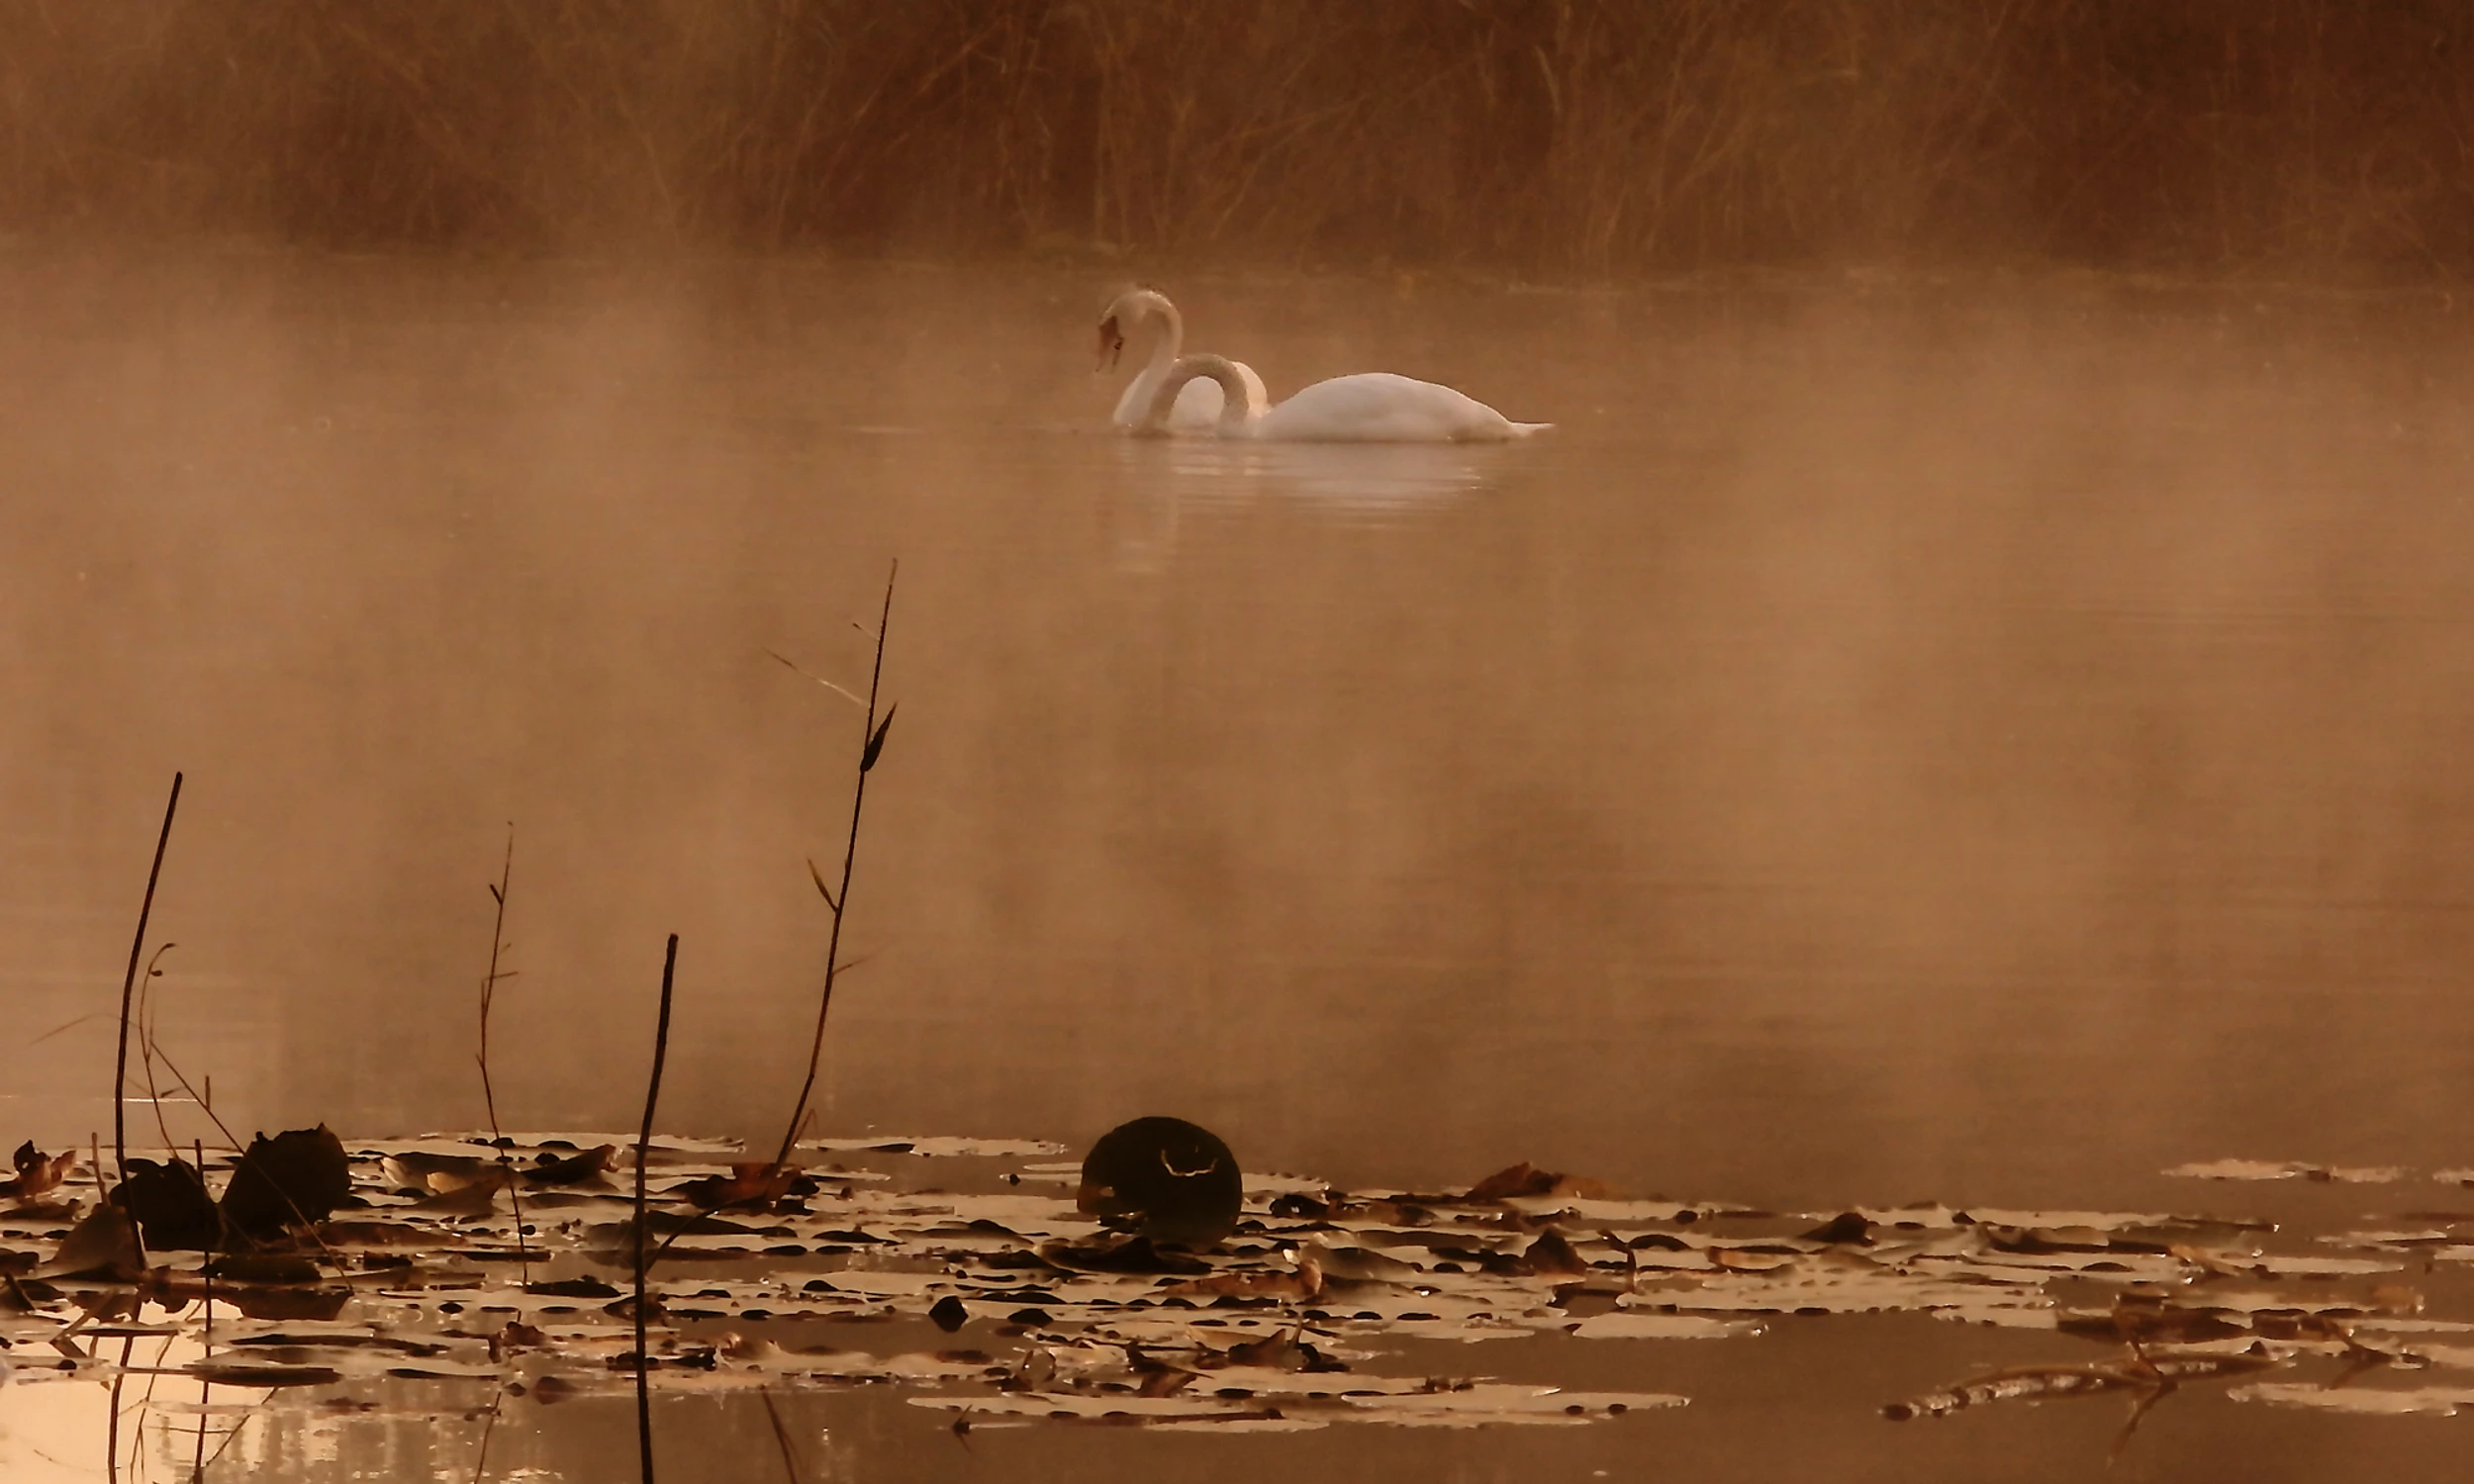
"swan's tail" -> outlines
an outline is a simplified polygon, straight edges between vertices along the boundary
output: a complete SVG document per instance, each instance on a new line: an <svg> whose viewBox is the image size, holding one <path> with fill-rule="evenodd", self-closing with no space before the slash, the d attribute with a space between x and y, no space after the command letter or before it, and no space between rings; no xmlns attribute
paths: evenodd
<svg viewBox="0 0 2474 1484"><path fill-rule="evenodd" d="M1485 420L1455 430L1451 440L1458 442L1484 442L1517 440L1554 427L1552 422L1517 422L1490 415Z"/></svg>

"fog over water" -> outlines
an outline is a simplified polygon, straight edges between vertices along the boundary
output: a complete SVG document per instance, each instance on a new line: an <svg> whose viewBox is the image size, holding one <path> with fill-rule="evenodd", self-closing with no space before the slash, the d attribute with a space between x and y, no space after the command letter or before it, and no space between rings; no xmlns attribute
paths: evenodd
<svg viewBox="0 0 2474 1484"><path fill-rule="evenodd" d="M902 715L870 795L827 1066L824 1131L979 1132L1084 1141L1125 1116L1176 1111L1223 1131L1249 1164L1414 1185L1462 1181L1524 1157L1636 1189L1768 1201L2141 1201L2164 1164L2236 1153L2337 1161L2462 1164L2474 935L2474 595L2466 311L2446 297L2186 291L2060 277L1941 284L1828 278L1613 293L1505 292L1409 278L1171 281L1196 345L1252 361L1280 395L1321 375L1381 367L1445 381L1556 432L1515 448L1246 450L1119 439L1087 354L1105 279L1075 271L714 263L680 268L133 254L0 263L0 986L17 1032L0 1055L7 1126L55 1140L107 1126L111 1038L109 1009L170 773L189 776L156 908L161 1040L238 1127L467 1128L481 1119L471 1026L500 850L514 821L513 967L496 1025L502 1115L528 1128L633 1126L665 932L682 934L682 997L665 1125L773 1138L795 1092L827 920L801 860L839 851L857 713L765 655L855 684L887 563L902 560L886 672Z"/></svg>

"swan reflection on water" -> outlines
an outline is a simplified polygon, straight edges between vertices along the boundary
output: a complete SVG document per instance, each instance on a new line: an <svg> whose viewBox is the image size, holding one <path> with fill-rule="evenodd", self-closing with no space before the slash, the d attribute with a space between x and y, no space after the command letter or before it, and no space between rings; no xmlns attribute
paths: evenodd
<svg viewBox="0 0 2474 1484"><path fill-rule="evenodd" d="M1176 550L1181 514L1280 507L1337 524L1360 527L1397 524L1434 512L1482 491L1513 453L1502 444L1265 443L1209 438L1120 440L1116 452L1126 474L1127 512L1137 527L1121 533L1119 560L1128 570L1155 570Z"/></svg>
<svg viewBox="0 0 2474 1484"><path fill-rule="evenodd" d="M1330 516L1380 520L1446 504L1480 488L1505 451L1495 445L1398 443L1272 443L1204 438L1130 441L1120 446L1129 468L1152 475L1159 491L1178 503L1198 506L1235 506L1255 503L1267 497L1286 498Z"/></svg>

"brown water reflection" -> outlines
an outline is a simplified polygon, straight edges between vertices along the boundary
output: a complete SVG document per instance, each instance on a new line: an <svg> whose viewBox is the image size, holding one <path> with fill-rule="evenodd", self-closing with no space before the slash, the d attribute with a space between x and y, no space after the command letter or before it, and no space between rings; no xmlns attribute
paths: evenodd
<svg viewBox="0 0 2474 1484"><path fill-rule="evenodd" d="M155 918L171 953L161 1031L239 1126L464 1127L479 1117L469 1025L504 824L519 828L501 1109L520 1126L624 1127L640 1086L662 933L681 932L683 1000L664 1122L759 1136L786 1111L824 920L800 861L838 840L851 717L761 653L846 676L888 556L904 561L889 680L904 725L872 802L850 932L862 969L836 1010L826 1126L1088 1138L1132 1113L1173 1110L1225 1131L1249 1162L1366 1183L1445 1183L1528 1157L1648 1189L1818 1206L1918 1197L2047 1205L2154 1203L2160 1166L2234 1152L2343 1162L2462 1163L2474 799L2459 764L2474 733L2474 429L2462 311L2443 299L2336 300L2054 283L1894 291L1857 284L1554 296L1351 281L1172 283L1199 344L1252 360L1280 390L1373 366L1436 377L1559 431L1516 449L1315 450L1127 445L1083 358L1102 286L1075 274L746 264L697 268L20 257L0 265L0 989L22 1034L0 1057L0 1124L58 1139L104 1125L111 1036L100 1022L25 1040L108 1003L169 772L191 779ZM1473 1478L1537 1443L1325 1443ZM1593 1437L1553 1442L1585 1475L1641 1443ZM2284 1442L2349 1426L2315 1418L2252 1427Z"/></svg>

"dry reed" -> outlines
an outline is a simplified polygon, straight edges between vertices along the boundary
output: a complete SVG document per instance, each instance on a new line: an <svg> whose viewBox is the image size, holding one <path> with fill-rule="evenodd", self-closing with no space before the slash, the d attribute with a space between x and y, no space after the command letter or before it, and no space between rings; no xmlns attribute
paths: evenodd
<svg viewBox="0 0 2474 1484"><path fill-rule="evenodd" d="M1027 246L1293 261L1435 263L1585 275L1752 263L1944 260L1992 254L2127 265L2312 264L2452 272L2474 266L2474 12L2452 0L1463 0L1171 6L1136 0L470 0L452 7L402 0L0 0L0 224L21 230L241 233L309 243L530 249L586 246L1009 250Z"/></svg>

